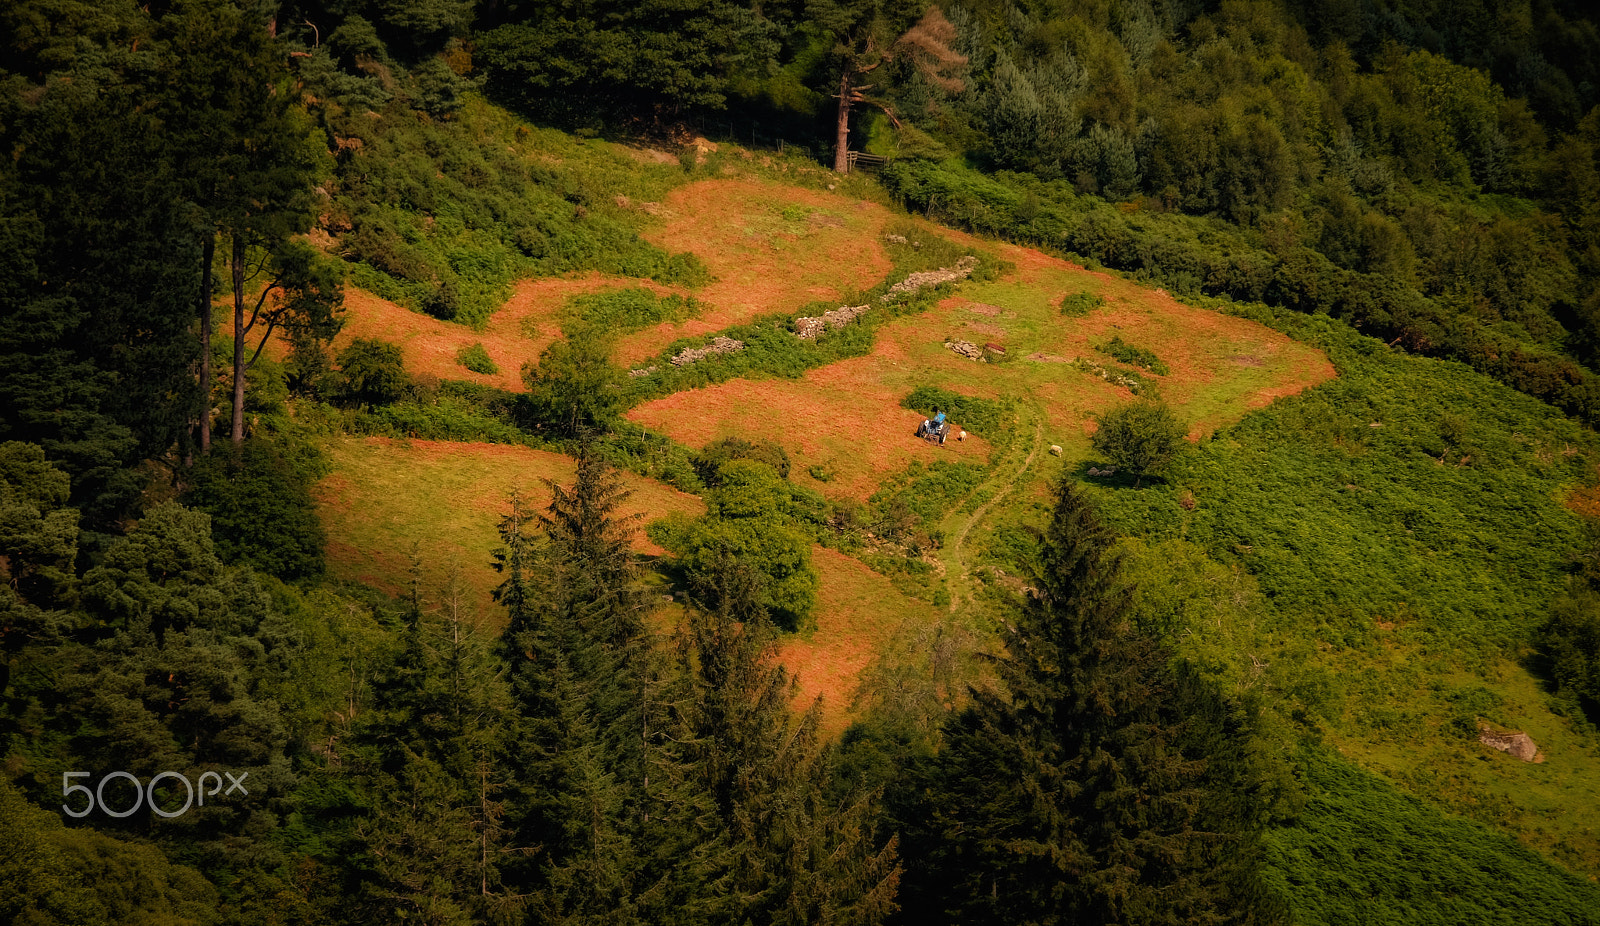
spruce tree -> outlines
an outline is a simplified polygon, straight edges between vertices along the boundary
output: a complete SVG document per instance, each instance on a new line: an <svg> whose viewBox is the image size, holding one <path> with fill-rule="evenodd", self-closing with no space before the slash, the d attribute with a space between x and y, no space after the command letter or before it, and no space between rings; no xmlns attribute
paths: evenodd
<svg viewBox="0 0 1600 926"><path fill-rule="evenodd" d="M386 673L374 683L377 707L362 716L352 737L349 767L371 792L372 811L356 832L372 859L368 901L378 919L400 917L441 924L476 922L509 902L499 873L502 860L516 851L502 820L509 775L504 763L504 718L510 705L502 667L479 632L458 575L453 573L434 603L425 602L414 560L412 587L398 650Z"/></svg>
<svg viewBox="0 0 1600 926"><path fill-rule="evenodd" d="M533 517L516 499L500 530L505 546L496 554L497 566L508 575L495 594L511 618L502 640L518 722L511 759L518 784L508 816L516 844L533 850L506 869L507 881L524 894L534 923L647 923L679 918L697 907L697 884L710 876L709 849L703 846L707 803L689 788L666 719L673 689L644 623L648 601L630 545L631 519L616 516L625 494L620 478L585 446L580 453L576 483L570 489L551 484L552 500L545 512Z"/></svg>
<svg viewBox="0 0 1600 926"><path fill-rule="evenodd" d="M895 800L907 840L906 922L1017 923L1262 923L1280 918L1255 885L1262 802L1252 769L1249 712L1225 701L1213 685L1174 661L1170 648L1131 627L1130 593L1108 531L1076 487L1064 483L1046 537L1038 599L1004 629L1005 654L994 661L1001 692L975 691L972 705L948 722L941 752Z"/></svg>
<svg viewBox="0 0 1600 926"><path fill-rule="evenodd" d="M727 843L729 869L713 922L786 924L879 923L893 910L899 868L894 841L878 842L868 813L873 794L832 792L833 751L820 740L816 706L796 718L789 710L795 683L775 660L775 630L764 606L761 571L723 551L700 579L699 597L716 605L692 609L680 634L679 654L693 694L680 721L698 789L710 795Z"/></svg>

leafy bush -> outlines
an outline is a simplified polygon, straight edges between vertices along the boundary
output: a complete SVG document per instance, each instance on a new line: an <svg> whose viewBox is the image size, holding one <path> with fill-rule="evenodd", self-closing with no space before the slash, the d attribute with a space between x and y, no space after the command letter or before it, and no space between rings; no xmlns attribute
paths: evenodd
<svg viewBox="0 0 1600 926"><path fill-rule="evenodd" d="M1108 342L1095 348L1123 363L1142 368L1157 375L1167 375L1170 371L1167 365L1163 362L1151 351L1128 344L1122 340L1120 336L1115 336Z"/></svg>
<svg viewBox="0 0 1600 926"><path fill-rule="evenodd" d="M702 482L709 487L716 487L722 484L721 468L726 464L735 460L751 460L768 465L782 478L788 479L791 466L787 452L778 444L768 441L751 442L735 437L727 437L707 444L693 459L693 465Z"/></svg>
<svg viewBox="0 0 1600 926"><path fill-rule="evenodd" d="M405 394L412 381L404 369L401 351L397 346L374 339L357 338L338 355L338 363L343 381L343 394L347 401L367 407L384 405L398 400Z"/></svg>
<svg viewBox="0 0 1600 926"><path fill-rule="evenodd" d="M1590 707L1600 707L1600 596L1587 587L1577 586L1556 600L1549 618L1538 631L1537 640L1549 662L1551 674L1562 694L1581 700L1587 699Z"/></svg>
<svg viewBox="0 0 1600 926"><path fill-rule="evenodd" d="M810 563L810 547L826 516L826 505L817 494L786 482L768 465L748 459L735 459L720 466L721 485L707 493L708 515L698 519L670 518L652 523L647 530L651 539L673 552L691 574L707 574L725 554L748 563L764 577L763 601L779 626L792 631L806 627L816 602L818 578Z"/></svg>
<svg viewBox="0 0 1600 926"><path fill-rule="evenodd" d="M555 341L542 353L537 364L526 364L521 373L529 391L529 406L537 423L572 437L587 429L606 430L613 424L622 408L626 376L609 360L609 339L597 329L570 332L567 338Z"/></svg>
<svg viewBox="0 0 1600 926"><path fill-rule="evenodd" d="M1130 471L1141 480L1145 477L1164 475L1184 442L1185 428L1165 403L1147 400L1140 400L1112 408L1098 417L1099 426L1091 440L1092 448L1116 467Z"/></svg>
<svg viewBox="0 0 1600 926"><path fill-rule="evenodd" d="M480 341L473 344L459 348L456 358L457 363L472 372L487 375L493 375L499 373L499 367L488 354Z"/></svg>

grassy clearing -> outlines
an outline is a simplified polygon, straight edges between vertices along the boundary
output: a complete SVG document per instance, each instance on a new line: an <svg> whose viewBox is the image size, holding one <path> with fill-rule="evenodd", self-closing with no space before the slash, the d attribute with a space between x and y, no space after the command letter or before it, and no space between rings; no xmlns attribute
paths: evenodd
<svg viewBox="0 0 1600 926"><path fill-rule="evenodd" d="M992 402L1004 396L1027 396L1044 410L1046 441L1085 452L1094 414L1132 396L1129 391L1064 361L1085 355L1119 331L1158 351L1171 368L1160 391L1199 436L1281 395L1292 394L1333 374L1321 353L1254 322L1180 304L1165 295L1104 274L1092 273L1034 251L1006 246L998 257L1009 265L999 280L969 282L926 312L895 317L878 326L868 348L868 332L851 326L833 337L857 337L869 353L809 370L794 381L733 381L694 391L683 391L637 406L628 417L694 447L722 436L759 436L783 444L803 473L815 464L836 473L828 488L864 500L884 478L927 454L911 436L922 417L903 411L902 402L915 389L925 386ZM1007 349L1003 363L976 363L949 352L943 342L950 337L994 339ZM1063 291L1078 292L1088 287L1105 296L1108 305L1081 319L1062 319L1058 306ZM972 451L949 443L942 449L954 459L972 460ZM952 235L942 248L971 247L963 236ZM758 336L793 341L785 331L771 330Z"/></svg>
<svg viewBox="0 0 1600 926"><path fill-rule="evenodd" d="M830 193L752 179L702 180L673 191L663 203L662 224L646 233L654 242L691 251L715 279L694 294L705 307L695 319L659 323L622 339L615 352L621 363L641 363L680 339L704 336L772 314L792 314L814 302L831 300L833 309L846 297L879 284L892 269L880 235L891 214L884 207Z"/></svg>

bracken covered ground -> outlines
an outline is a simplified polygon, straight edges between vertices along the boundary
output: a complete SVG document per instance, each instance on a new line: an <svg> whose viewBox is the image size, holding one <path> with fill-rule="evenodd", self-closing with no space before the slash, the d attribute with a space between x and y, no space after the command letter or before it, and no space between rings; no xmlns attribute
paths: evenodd
<svg viewBox="0 0 1600 926"><path fill-rule="evenodd" d="M716 280L694 292L705 307L698 317L678 323L664 323L623 337L614 351L619 362L630 363L649 358L678 338L710 334L770 312L793 312L816 300L836 300L879 283L892 269L879 236L891 213L881 206L826 192L753 180L721 179L696 182L674 190L663 203L665 223L645 236L666 250L693 252L713 274Z"/></svg>

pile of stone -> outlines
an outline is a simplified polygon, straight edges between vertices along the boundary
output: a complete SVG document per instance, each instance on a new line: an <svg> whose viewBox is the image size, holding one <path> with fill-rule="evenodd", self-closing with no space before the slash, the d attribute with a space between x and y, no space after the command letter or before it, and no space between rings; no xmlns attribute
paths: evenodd
<svg viewBox="0 0 1600 926"><path fill-rule="evenodd" d="M869 304L858 306L843 306L817 317L803 317L795 320L795 334L799 339L812 340L821 335L825 330L841 328L854 320L870 308Z"/></svg>
<svg viewBox="0 0 1600 926"><path fill-rule="evenodd" d="M965 279L976 269L978 262L976 257L969 255L960 259L954 267L913 273L900 283L896 284L882 297L883 301L888 301L899 294L912 294L926 288Z"/></svg>
<svg viewBox="0 0 1600 926"><path fill-rule="evenodd" d="M658 369L656 365L652 365L642 369L635 369L629 370L628 375L633 378L637 378L653 374Z"/></svg>
<svg viewBox="0 0 1600 926"><path fill-rule="evenodd" d="M712 355L734 353L744 349L744 342L723 336L717 336L709 346L698 348L686 348L671 359L671 363L675 366L685 366L696 362Z"/></svg>
<svg viewBox="0 0 1600 926"><path fill-rule="evenodd" d="M980 362L986 362L983 349L970 342L958 339L945 342L945 347L958 355Z"/></svg>

